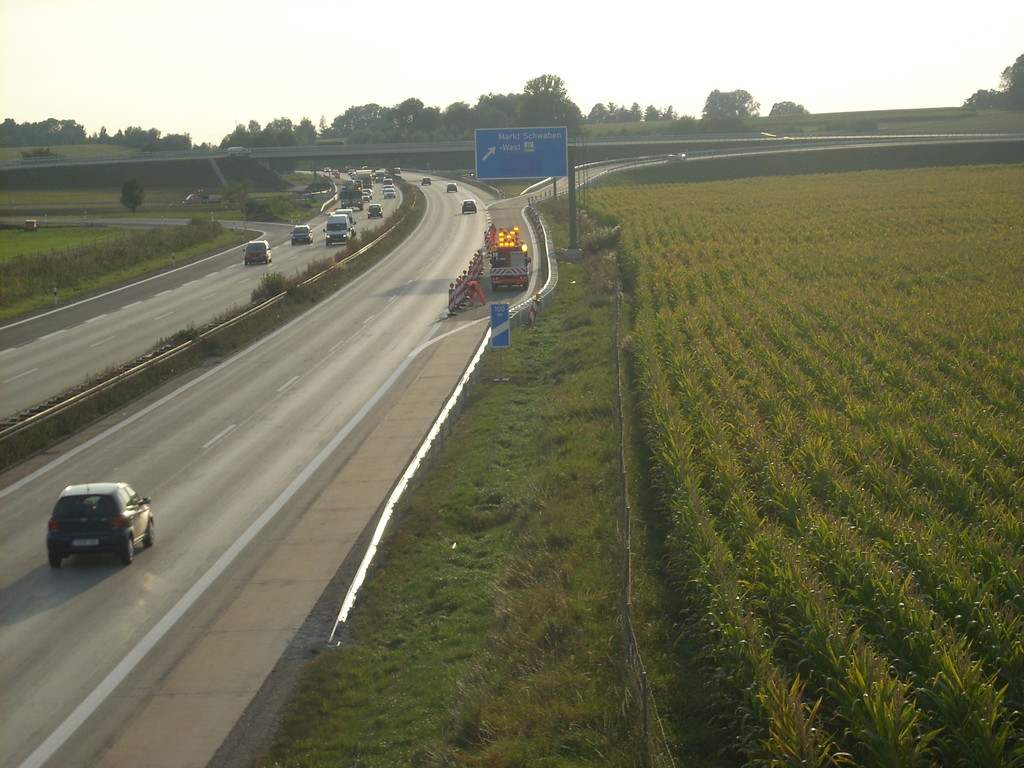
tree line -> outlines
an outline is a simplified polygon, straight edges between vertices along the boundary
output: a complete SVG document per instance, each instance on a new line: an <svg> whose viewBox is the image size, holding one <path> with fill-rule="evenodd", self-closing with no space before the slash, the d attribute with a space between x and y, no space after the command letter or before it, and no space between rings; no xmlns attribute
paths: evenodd
<svg viewBox="0 0 1024 768"><path fill-rule="evenodd" d="M963 107L968 108L984 109L999 108L1017 110L1024 110L1024 53L1015 60L1014 64L1004 69L1000 77L1000 86L999 90L983 89L977 91L965 101Z"/></svg>
<svg viewBox="0 0 1024 768"><path fill-rule="evenodd" d="M548 73L529 80L521 93L480 95L474 105L464 101L455 102L442 109L412 97L390 107L374 103L351 106L328 122L322 115L316 125L305 116L297 124L287 117L276 118L264 126L254 120L238 125L219 142L220 149L232 146L265 147L311 145L319 141L340 141L352 144L393 143L412 141L457 141L472 138L474 129L524 127L534 125L565 125L572 135L586 125L649 122L665 123L663 130L672 134L737 132L747 130L744 119L760 116L760 104L745 90L727 91L714 90L708 95L701 117L679 116L673 107L641 106L636 102L628 107L611 102L594 104L586 116L570 98L563 79ZM108 143L152 152L212 147L208 144L194 144L188 134L163 134L156 128L129 127L110 135L105 127L90 135L74 120L52 118L36 123L17 123L8 117L0 125L0 147L38 147L24 155L56 155L49 147L75 144ZM964 108L1000 108L1024 110L1024 54L1002 72L999 90L979 90L965 101ZM768 116L777 117L810 114L804 106L788 100L774 103Z"/></svg>

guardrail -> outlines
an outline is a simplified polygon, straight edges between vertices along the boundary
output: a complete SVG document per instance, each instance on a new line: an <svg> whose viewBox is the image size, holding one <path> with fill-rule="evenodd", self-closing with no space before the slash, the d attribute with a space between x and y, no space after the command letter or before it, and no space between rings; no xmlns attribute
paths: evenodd
<svg viewBox="0 0 1024 768"><path fill-rule="evenodd" d="M283 292L247 309L228 319L212 324L194 338L180 344L143 357L125 365L116 373L96 383L83 385L81 389L63 393L36 407L10 417L0 428L0 443L48 420L68 411L87 400L98 396L129 379L184 353L206 340L275 305L287 297L287 292ZM299 288L317 281L333 270L341 267L364 254L391 233L401 223L399 222L384 231L357 251L336 262L325 270L297 284Z"/></svg>

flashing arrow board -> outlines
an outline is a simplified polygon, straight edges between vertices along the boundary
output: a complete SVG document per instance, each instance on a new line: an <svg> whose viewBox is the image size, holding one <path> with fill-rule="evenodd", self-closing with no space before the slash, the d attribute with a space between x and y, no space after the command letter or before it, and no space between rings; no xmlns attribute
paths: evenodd
<svg viewBox="0 0 1024 768"><path fill-rule="evenodd" d="M568 171L567 127L556 127L489 129L479 129L475 130L476 177L480 179L539 178L566 176Z"/></svg>
<svg viewBox="0 0 1024 768"><path fill-rule="evenodd" d="M510 347L510 330L509 307L509 303L491 303L491 346L494 348L506 348Z"/></svg>

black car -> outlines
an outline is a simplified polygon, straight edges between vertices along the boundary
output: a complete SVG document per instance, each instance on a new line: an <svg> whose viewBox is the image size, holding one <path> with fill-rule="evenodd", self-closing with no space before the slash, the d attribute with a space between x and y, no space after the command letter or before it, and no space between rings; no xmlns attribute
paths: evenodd
<svg viewBox="0 0 1024 768"><path fill-rule="evenodd" d="M149 498L142 497L128 484L120 482L103 482L67 486L60 495L50 517L46 542L50 567L59 568L63 558L73 554L102 552L116 554L124 565L132 563L138 546L151 547L154 542L154 521Z"/></svg>
<svg viewBox="0 0 1024 768"><path fill-rule="evenodd" d="M381 204L372 203L368 206L367 213L367 219L378 218L383 218L383 210Z"/></svg>
<svg viewBox="0 0 1024 768"><path fill-rule="evenodd" d="M454 183L448 183L446 186L446 192L450 193L453 192L457 192L458 190L457 185Z"/></svg>
<svg viewBox="0 0 1024 768"><path fill-rule="evenodd" d="M470 213L477 214L477 207L475 201L471 199L465 199L462 203L462 214Z"/></svg>
<svg viewBox="0 0 1024 768"><path fill-rule="evenodd" d="M308 225L298 225L293 228L291 235L291 241L292 245L305 244L313 244L313 229Z"/></svg>

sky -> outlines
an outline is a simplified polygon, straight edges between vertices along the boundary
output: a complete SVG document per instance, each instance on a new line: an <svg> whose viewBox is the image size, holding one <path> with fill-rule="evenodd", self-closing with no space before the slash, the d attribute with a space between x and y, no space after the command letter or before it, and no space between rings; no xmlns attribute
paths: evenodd
<svg viewBox="0 0 1024 768"><path fill-rule="evenodd" d="M266 124L277 118L331 122L350 107L373 103L389 108L411 97L442 110L456 101L474 105L482 94L522 93L529 79L555 74L585 116L596 103L675 109L677 114L699 117L711 91L747 90L767 115L775 102L792 101L814 113L959 106L978 89L998 89L1000 74L1024 52L1024 1L996 0L944 4L917 0L869 0L841 5L812 0L679 3L663 0L601 3L561 0L502 2L389 0L349 3L338 0L177 0L157 3L134 0L0 0L0 118L22 123L53 118L75 120L90 134L133 127L190 136L195 143L217 144L239 124Z"/></svg>

